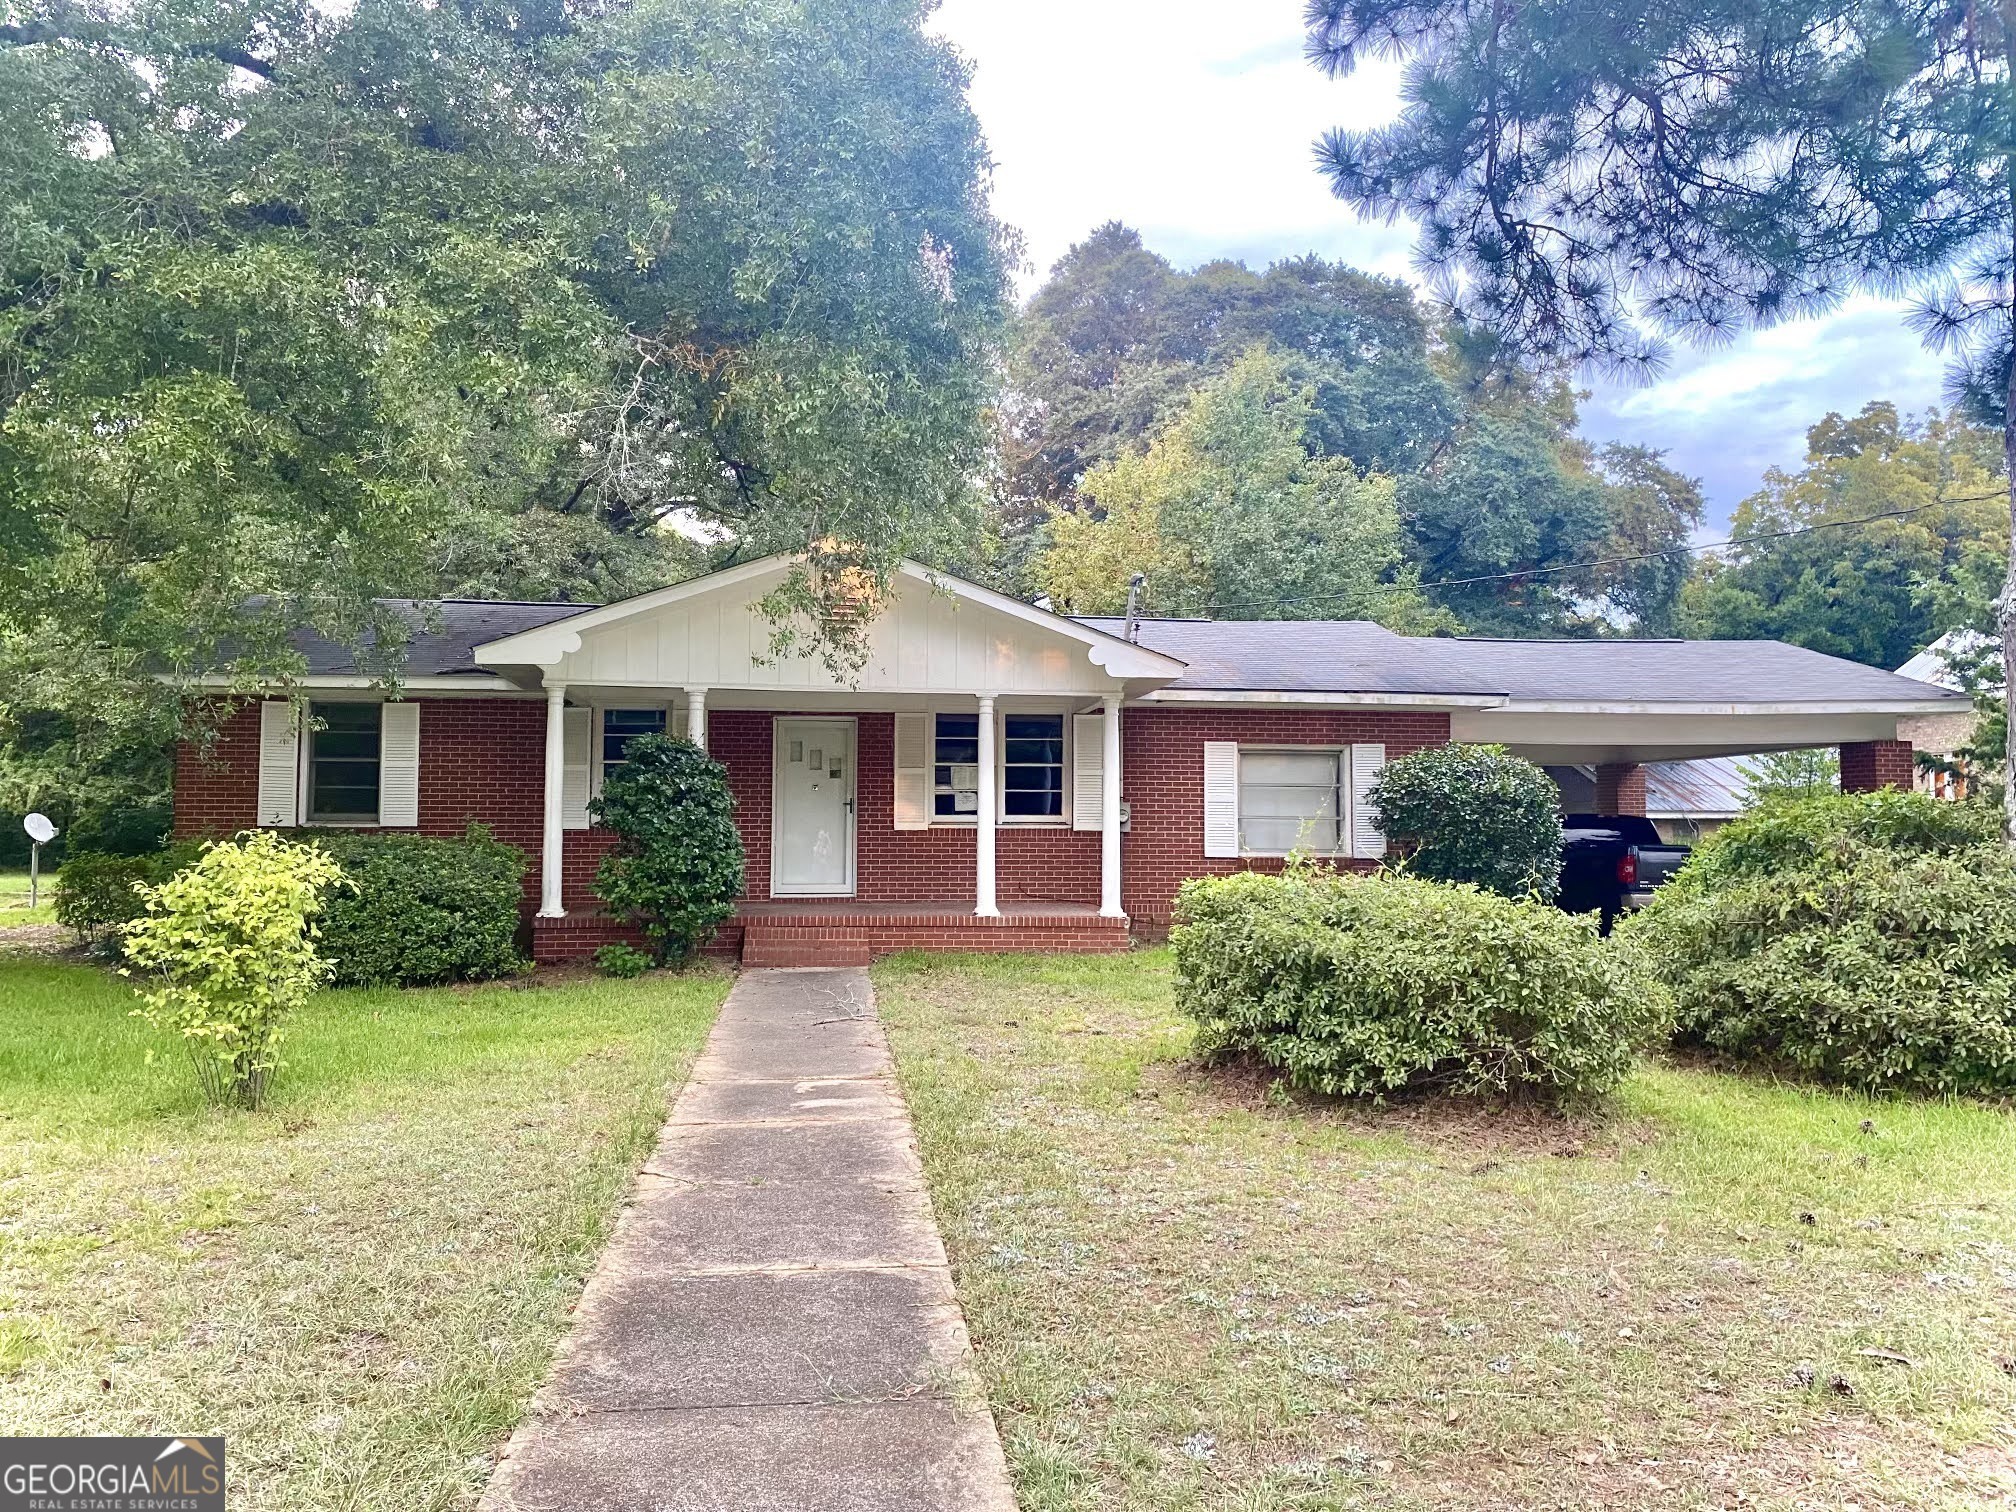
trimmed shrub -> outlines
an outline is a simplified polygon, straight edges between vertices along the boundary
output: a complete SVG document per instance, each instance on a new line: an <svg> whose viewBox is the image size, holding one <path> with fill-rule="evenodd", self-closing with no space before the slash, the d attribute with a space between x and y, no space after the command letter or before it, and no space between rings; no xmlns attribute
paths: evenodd
<svg viewBox="0 0 2016 1512"><path fill-rule="evenodd" d="M1563 839L1558 788L1540 767L1495 745L1452 745L1415 751L1386 763L1372 784L1371 795L1385 833L1402 845L1405 870L1434 881L1472 884L1507 897L1552 897L1558 884Z"/></svg>
<svg viewBox="0 0 2016 1512"><path fill-rule="evenodd" d="M1334 1094L1382 1094L1404 1090L1536 1097L1558 1103L1585 1101L1613 1090L1627 1073L1637 1049L1666 1028L1663 993L1598 937L1590 921L1532 900L1394 874L1363 878L1296 867L1279 876L1246 873L1186 883L1179 893L1174 943L1177 1007L1199 1025L1199 1048L1212 1057L1249 1056L1281 1072L1296 1086Z"/></svg>
<svg viewBox="0 0 2016 1512"><path fill-rule="evenodd" d="M707 942L719 925L731 917L744 883L744 850L733 819L734 804L725 768L692 743L662 735L643 735L629 741L623 762L606 773L602 793L589 804L594 819L619 837L598 867L595 891L615 914L635 921L655 947L658 962L682 960Z"/></svg>
<svg viewBox="0 0 2016 1512"><path fill-rule="evenodd" d="M527 859L518 847L496 840L486 826L472 824L460 839L308 829L294 835L319 847L339 864L355 887L331 898L321 927L321 952L333 965L336 985L389 984L406 986L489 979L521 971L524 963L517 946Z"/></svg>
<svg viewBox="0 0 2016 1512"><path fill-rule="evenodd" d="M314 921L328 889L343 880L338 864L313 846L292 845L269 831L208 847L197 861L145 890L145 913L125 928L125 953L132 966L152 973L152 985L140 988L142 1006L134 1012L159 1030L177 1036L189 1051L204 1095L214 1105L260 1106L280 1063L281 1023L332 971L316 950Z"/></svg>
<svg viewBox="0 0 2016 1512"><path fill-rule="evenodd" d="M54 881L54 911L57 922L75 931L85 941L116 939L119 931L146 912L142 886L158 884L198 859L203 848L200 842L186 841L149 854L134 856L88 851L72 852Z"/></svg>
<svg viewBox="0 0 2016 1512"><path fill-rule="evenodd" d="M1718 832L1619 934L1669 986L1682 1040L1740 1058L1865 1090L1994 1095L2016 1094L2016 858L1995 838L1995 815L1911 793L1775 799Z"/></svg>

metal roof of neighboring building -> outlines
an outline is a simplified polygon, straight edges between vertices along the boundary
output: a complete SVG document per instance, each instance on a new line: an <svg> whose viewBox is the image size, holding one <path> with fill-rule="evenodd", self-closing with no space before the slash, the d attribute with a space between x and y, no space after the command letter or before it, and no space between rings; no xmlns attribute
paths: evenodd
<svg viewBox="0 0 2016 1512"><path fill-rule="evenodd" d="M1736 756L1647 763L1644 768L1646 783L1646 813L1653 818L1679 817L1700 819L1727 818L1742 812L1751 772L1750 758Z"/></svg>

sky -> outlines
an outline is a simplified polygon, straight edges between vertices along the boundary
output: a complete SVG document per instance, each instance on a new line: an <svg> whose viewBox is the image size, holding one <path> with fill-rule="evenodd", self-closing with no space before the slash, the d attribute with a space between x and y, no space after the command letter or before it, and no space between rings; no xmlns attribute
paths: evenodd
<svg viewBox="0 0 2016 1512"><path fill-rule="evenodd" d="M1330 80L1302 58L1301 0L945 0L932 25L975 65L971 97L995 158L994 209L1025 238L1025 296L1069 246L1105 220L1122 220L1180 268L1228 256L1255 266L1310 251L1374 272L1413 278L1411 228L1362 220L1332 196L1314 167L1313 144L1327 128L1379 125L1399 110L1398 66L1376 62L1344 80ZM1714 349L1674 346L1668 367L1649 385L1586 377L1581 429L1591 440L1641 443L1666 450L1673 465L1704 480L1711 538L1770 466L1799 467L1806 428L1832 409L1850 413L1879 398L1915 412L1941 401L1941 363L1904 327L1898 307L1866 299L1824 318L1745 335Z"/></svg>

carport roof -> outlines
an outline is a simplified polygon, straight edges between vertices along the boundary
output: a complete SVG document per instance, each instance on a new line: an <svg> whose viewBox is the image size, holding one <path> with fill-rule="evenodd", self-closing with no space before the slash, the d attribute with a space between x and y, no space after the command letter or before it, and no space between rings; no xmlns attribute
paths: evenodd
<svg viewBox="0 0 2016 1512"><path fill-rule="evenodd" d="M1140 642L1186 662L1186 672L1168 686L1178 692L1241 691L1492 695L1519 704L1892 704L1965 703L1950 690L1781 642L1599 639L1506 640L1470 637L1404 637L1366 621L1232 621L1143 619L1138 630ZM1103 617L1089 622L1118 633L1124 621Z"/></svg>

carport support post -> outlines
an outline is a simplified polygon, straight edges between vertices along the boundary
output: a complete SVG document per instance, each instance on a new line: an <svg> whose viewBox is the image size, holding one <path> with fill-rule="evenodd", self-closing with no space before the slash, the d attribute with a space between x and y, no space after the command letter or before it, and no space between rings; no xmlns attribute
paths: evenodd
<svg viewBox="0 0 2016 1512"><path fill-rule="evenodd" d="M1915 763L1912 743L1904 740L1877 740L1873 741L1845 743L1840 747L1839 778L1841 790L1848 793L1873 793L1891 786L1908 792L1915 786Z"/></svg>
<svg viewBox="0 0 2016 1512"><path fill-rule="evenodd" d="M1602 815L1645 815L1647 798L1645 773L1641 765L1633 763L1610 763L1598 766L1596 774L1596 811Z"/></svg>
<svg viewBox="0 0 2016 1512"><path fill-rule="evenodd" d="M565 743L565 683L555 683L547 686L547 710L544 770L540 917L556 918L565 917L563 900Z"/></svg>
<svg viewBox="0 0 2016 1512"><path fill-rule="evenodd" d="M1125 918L1121 900L1121 699L1116 695L1104 698L1102 705L1102 736L1101 895L1100 916L1110 918Z"/></svg>
<svg viewBox="0 0 2016 1512"><path fill-rule="evenodd" d="M997 917L999 913L996 898L996 775L995 700L992 695L978 695L978 811L976 815L976 917Z"/></svg>

